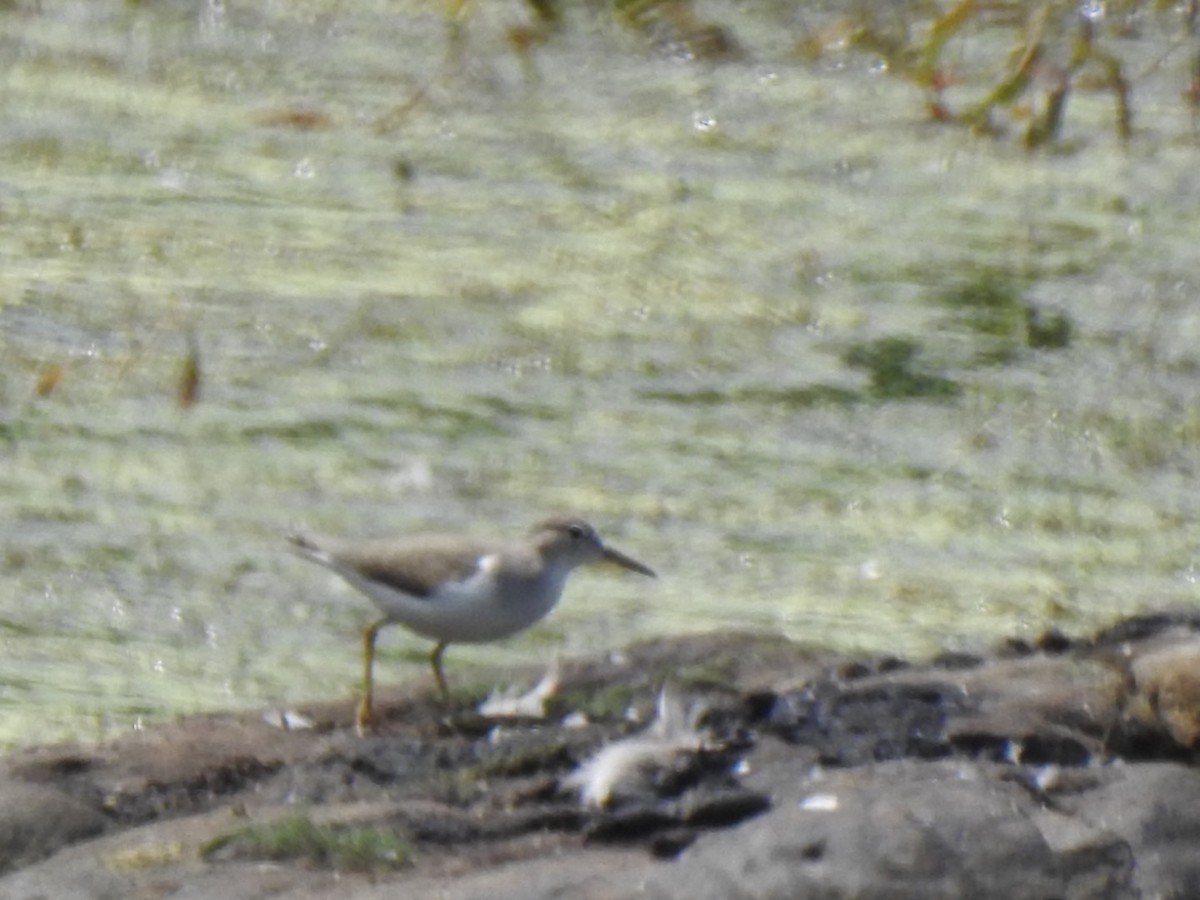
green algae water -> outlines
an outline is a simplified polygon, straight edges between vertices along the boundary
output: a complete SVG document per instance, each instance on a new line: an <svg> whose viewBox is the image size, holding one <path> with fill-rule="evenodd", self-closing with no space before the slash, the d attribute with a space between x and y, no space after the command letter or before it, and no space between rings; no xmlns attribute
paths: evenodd
<svg viewBox="0 0 1200 900"><path fill-rule="evenodd" d="M189 712L351 696L359 677L359 631L376 615L366 600L288 553L282 535L295 524L320 533L379 536L431 529L518 533L546 512L574 509L661 576L657 582L580 572L548 620L502 645L451 648L448 677L468 680L472 666L547 660L682 631L752 629L847 649L919 655L1058 628L1081 633L1126 612L1194 603L1200 520L1199 180L1184 53L1168 54L1170 21L1152 20L1120 46L1134 61L1135 133L1126 145L1112 133L1112 97L1080 91L1067 109L1061 148L1031 155L1016 140L930 123L918 90L865 55L806 60L789 9L714 9L745 51L729 61L685 61L653 52L597 5L569 9L562 31L527 55L513 49L508 28L528 12L518 4L481 4L460 27L456 53L442 8L410 2L214 3L20 0L0 7L3 167L0 178L0 742L95 739ZM376 675L382 683L427 677L427 642L386 630ZM181 395L188 365L199 371L195 398Z"/></svg>

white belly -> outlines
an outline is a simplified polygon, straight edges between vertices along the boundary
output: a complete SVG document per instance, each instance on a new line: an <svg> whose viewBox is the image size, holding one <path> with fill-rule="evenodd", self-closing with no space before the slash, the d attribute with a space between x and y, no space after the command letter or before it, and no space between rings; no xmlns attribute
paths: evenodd
<svg viewBox="0 0 1200 900"><path fill-rule="evenodd" d="M378 583L355 578L355 586L368 595L388 618L425 637L452 643L482 643L501 639L526 629L549 613L561 596L567 572L544 572L540 579L497 582L486 562L471 578L463 582L446 584L428 597L415 597Z"/></svg>

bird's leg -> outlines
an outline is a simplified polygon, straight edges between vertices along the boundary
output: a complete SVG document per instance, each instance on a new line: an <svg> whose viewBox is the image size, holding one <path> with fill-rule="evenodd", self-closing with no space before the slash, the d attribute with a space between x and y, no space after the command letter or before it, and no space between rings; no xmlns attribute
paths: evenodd
<svg viewBox="0 0 1200 900"><path fill-rule="evenodd" d="M447 684L442 669L441 661L442 656L448 645L447 641L439 641L433 651L431 657L431 664L436 682L444 702L449 703L450 696Z"/></svg>
<svg viewBox="0 0 1200 900"><path fill-rule="evenodd" d="M360 736L364 734L372 724L373 712L372 708L373 700L373 664L375 652L375 643L379 630L390 621L386 618L378 621L367 628L363 634L364 665L363 678L363 694L356 714L356 728Z"/></svg>

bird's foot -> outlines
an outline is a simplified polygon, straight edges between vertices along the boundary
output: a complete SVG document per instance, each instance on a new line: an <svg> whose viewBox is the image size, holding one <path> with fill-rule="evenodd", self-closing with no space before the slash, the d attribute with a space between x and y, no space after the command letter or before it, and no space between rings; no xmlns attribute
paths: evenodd
<svg viewBox="0 0 1200 900"><path fill-rule="evenodd" d="M373 730L375 724L371 702L368 697L364 697L359 703L356 714L356 731L359 736L363 737Z"/></svg>

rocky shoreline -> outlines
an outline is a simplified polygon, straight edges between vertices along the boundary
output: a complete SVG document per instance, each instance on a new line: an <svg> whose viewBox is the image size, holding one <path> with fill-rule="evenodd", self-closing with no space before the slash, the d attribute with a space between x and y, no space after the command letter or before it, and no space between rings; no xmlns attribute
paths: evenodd
<svg viewBox="0 0 1200 900"><path fill-rule="evenodd" d="M355 735L351 700L293 711L196 717L99 745L51 746L15 751L0 762L0 898L340 897L436 896L450 898L623 898L1114 898L1200 896L1200 776L1194 747L1200 735L1200 613L1163 614L1127 619L1085 641L1050 633L1034 645L1012 641L986 658L951 654L918 666L893 658L856 659L761 636L715 635L641 644L600 659L564 663L556 686L502 717L473 712L474 695L448 716L424 683L379 697L380 727L366 738Z"/></svg>

